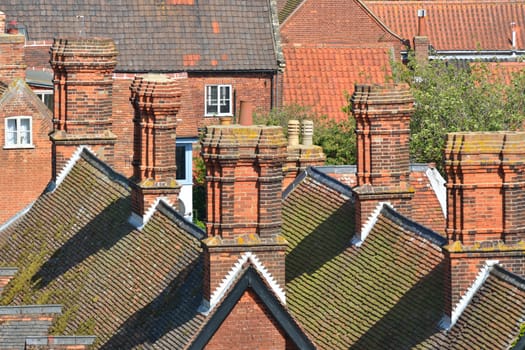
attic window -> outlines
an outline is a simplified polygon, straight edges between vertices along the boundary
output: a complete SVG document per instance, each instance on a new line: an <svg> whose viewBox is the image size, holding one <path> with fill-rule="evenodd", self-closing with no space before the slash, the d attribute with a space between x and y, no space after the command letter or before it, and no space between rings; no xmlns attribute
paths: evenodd
<svg viewBox="0 0 525 350"><path fill-rule="evenodd" d="M20 116L16 117L5 118L5 144L4 148L30 148L34 147L32 144L32 118L27 116Z"/></svg>
<svg viewBox="0 0 525 350"><path fill-rule="evenodd" d="M205 116L221 116L232 115L232 89L231 85L207 85L205 92Z"/></svg>

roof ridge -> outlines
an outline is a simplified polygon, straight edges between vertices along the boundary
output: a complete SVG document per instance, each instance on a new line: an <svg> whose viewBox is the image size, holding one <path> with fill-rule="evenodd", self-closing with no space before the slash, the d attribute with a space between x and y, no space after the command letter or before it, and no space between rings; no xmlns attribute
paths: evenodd
<svg viewBox="0 0 525 350"><path fill-rule="evenodd" d="M502 265L497 264L493 266L491 273L491 274L509 283L517 288L524 290L525 290L525 278L522 277L504 268Z"/></svg>
<svg viewBox="0 0 525 350"><path fill-rule="evenodd" d="M62 183L70 172L81 158L87 162L112 180L129 189L130 187L130 181L121 174L117 172L96 156L94 151L87 145L80 145L78 147L59 173L55 181L51 181L45 191L46 192L54 192L58 186Z"/></svg>
<svg viewBox="0 0 525 350"><path fill-rule="evenodd" d="M309 166L305 171L308 176L326 186L346 197L351 200L355 202L354 193L349 186L326 174L312 166Z"/></svg>
<svg viewBox="0 0 525 350"><path fill-rule="evenodd" d="M418 235L426 239L432 243L440 247L444 246L448 243L447 239L443 237L434 231L410 219L396 211L393 207L383 206L380 214L394 221L401 226Z"/></svg>
<svg viewBox="0 0 525 350"><path fill-rule="evenodd" d="M205 232L197 226L190 221L184 218L184 216L174 209L175 208L164 201L159 201L157 206L157 210L165 215L173 221L180 227L195 237L196 239L201 240L205 237Z"/></svg>

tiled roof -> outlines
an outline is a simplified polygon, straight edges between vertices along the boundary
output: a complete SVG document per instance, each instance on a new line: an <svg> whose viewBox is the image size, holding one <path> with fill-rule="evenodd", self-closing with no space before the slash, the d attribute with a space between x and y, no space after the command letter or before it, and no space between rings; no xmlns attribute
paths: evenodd
<svg viewBox="0 0 525 350"><path fill-rule="evenodd" d="M0 0L0 9L7 14L7 21L16 20L27 27L29 40L48 40L58 37L71 37L80 35L90 37L110 37L115 40L119 53L117 71L126 72L155 71L159 72L172 71L277 70L277 58L274 33L277 29L272 22L272 2L268 0L256 0L236 2L217 0L187 2L192 4L177 4L167 1L130 0L126 1L93 0L87 1L76 0L70 1L53 0L36 3L30 0Z"/></svg>
<svg viewBox="0 0 525 350"><path fill-rule="evenodd" d="M525 280L511 273L496 265L491 270L488 277L450 331L450 349L472 348L473 343L477 349L508 349L517 338L520 332L520 326L523 321L523 315L525 315Z"/></svg>
<svg viewBox="0 0 525 350"><path fill-rule="evenodd" d="M2 303L59 303L64 305L63 314L53 323L52 332L60 334L96 334L98 345L107 342L113 334L120 334L148 322L148 317L157 317L150 310L165 305L164 296L181 296L179 289L189 291L201 286L193 284L198 278L190 278L201 273L199 240L203 234L170 208L161 203L152 217L140 232L127 223L130 213L130 188L126 179L115 173L87 151L83 151L80 158L63 181L56 189L41 196L26 215L1 233L6 242L0 251L1 264L19 267L19 272L2 293ZM159 327L139 340L147 342L161 337L166 330ZM179 323L179 335L189 333L193 330L192 320L185 320ZM178 303L179 309L187 306ZM172 323L169 330L177 327ZM174 320L180 315L173 315Z"/></svg>
<svg viewBox="0 0 525 350"><path fill-rule="evenodd" d="M327 186L306 176L303 181L286 197L283 210L284 225L283 232L290 245L286 261L287 297L289 309L321 349L347 349L351 346L358 348L383 348L387 343L389 348L411 348L438 331L437 325L442 315L444 304L443 274L444 270L443 257L440 246L446 242L436 234L414 224L389 209L383 208L376 224L362 246L358 248L349 244L354 232L353 203Z"/></svg>
<svg viewBox="0 0 525 350"><path fill-rule="evenodd" d="M416 164L411 166L410 179L411 186L415 189L415 193L411 202L412 212L410 219L427 227L444 236L444 232L446 221L444 214L436 193L426 173L429 168L425 165L418 165ZM324 167L316 167L317 170L322 172L353 188L357 185L356 178L356 166L326 166Z"/></svg>
<svg viewBox="0 0 525 350"><path fill-rule="evenodd" d="M326 115L335 120L346 120L347 116L341 109L348 104L344 94L346 90L351 96L355 83L383 83L391 73L390 59L392 52L390 48L384 47L300 47L285 46L283 50L287 64L284 76L284 104L296 104L312 107L313 111L321 115Z"/></svg>
<svg viewBox="0 0 525 350"><path fill-rule="evenodd" d="M417 9L426 9L426 23L428 36L431 44L436 50L510 50L512 37L510 23L515 22L518 28L517 43L517 49L525 49L525 1L494 1L486 0L450 1L366 1L366 5L391 29L402 37L411 40L417 33Z"/></svg>

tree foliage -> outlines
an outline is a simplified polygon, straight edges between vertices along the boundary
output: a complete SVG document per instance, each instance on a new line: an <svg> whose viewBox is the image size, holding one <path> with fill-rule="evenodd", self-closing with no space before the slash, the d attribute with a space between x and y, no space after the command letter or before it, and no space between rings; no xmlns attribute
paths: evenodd
<svg viewBox="0 0 525 350"><path fill-rule="evenodd" d="M501 66L493 63L477 62L469 64L436 60L423 65L419 65L412 59L407 66L394 64L394 80L409 83L415 99L415 113L411 120L411 157L414 162L435 162L442 165L445 136L448 132L514 130L520 128L525 118L524 88L525 74L519 72L511 74Z"/></svg>
<svg viewBox="0 0 525 350"><path fill-rule="evenodd" d="M342 121L335 121L326 117L325 115L320 116L315 113L308 107L296 105L290 105L275 109L267 113L256 113L253 121L257 124L282 126L286 137L288 121L293 119L301 121L306 120L312 120L314 123L314 135L313 140L314 144L322 147L327 158L326 164L355 164L355 145L354 120L350 117Z"/></svg>

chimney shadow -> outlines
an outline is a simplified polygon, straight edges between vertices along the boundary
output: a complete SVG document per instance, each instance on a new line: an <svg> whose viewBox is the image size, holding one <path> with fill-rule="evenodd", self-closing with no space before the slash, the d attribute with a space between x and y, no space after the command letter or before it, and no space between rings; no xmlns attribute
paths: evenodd
<svg viewBox="0 0 525 350"><path fill-rule="evenodd" d="M33 276L31 280L35 285L36 288L44 288L51 282L99 251L109 249L134 229L126 220L129 215L125 215L124 221L122 213L129 212L130 197L126 197L117 200L107 207L98 215L83 227L73 236L60 246Z"/></svg>
<svg viewBox="0 0 525 350"><path fill-rule="evenodd" d="M350 244L352 238L355 232L355 207L353 201L347 201L330 215L310 233L303 238L286 256L286 284L303 274L312 274L326 263L342 253Z"/></svg>
<svg viewBox="0 0 525 350"><path fill-rule="evenodd" d="M370 328L348 349L372 349L376 348L387 349L412 349L440 331L438 325L444 314L445 304L444 276L446 265L444 259L406 293ZM384 286L385 290L390 287Z"/></svg>
<svg viewBox="0 0 525 350"><path fill-rule="evenodd" d="M172 331L184 325L198 317L205 318L196 312L202 301L202 292L203 264L202 257L199 256L180 271L177 275L161 293L147 305L136 312L125 321L111 338L100 347L101 350L112 349L133 349L150 346ZM185 332L187 339L182 339L180 334L172 335L178 343L186 343L193 335L192 330L199 325L194 324Z"/></svg>

